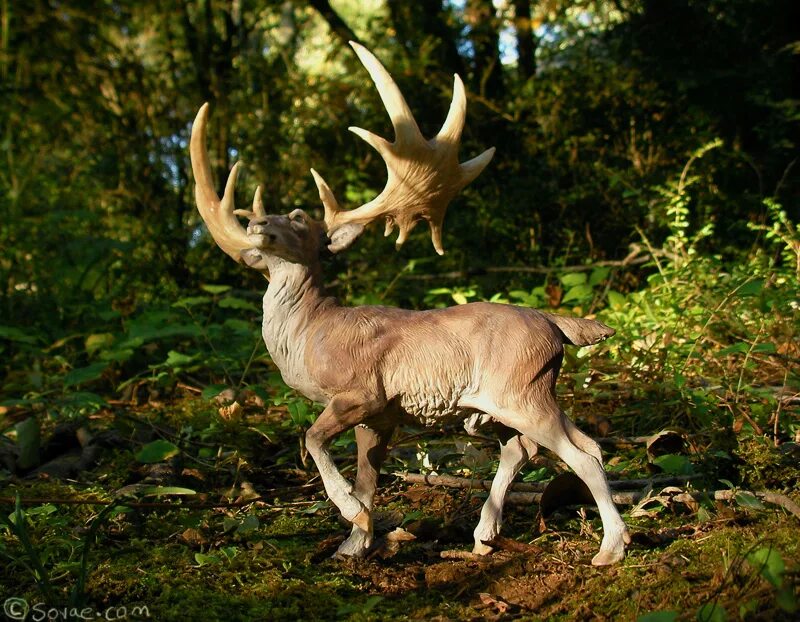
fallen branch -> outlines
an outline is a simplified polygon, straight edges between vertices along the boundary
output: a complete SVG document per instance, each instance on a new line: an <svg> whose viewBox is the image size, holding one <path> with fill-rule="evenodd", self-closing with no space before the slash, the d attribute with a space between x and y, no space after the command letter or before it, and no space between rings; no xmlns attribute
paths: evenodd
<svg viewBox="0 0 800 622"><path fill-rule="evenodd" d="M488 491L491 489L492 480L473 479L444 475L421 474L402 472L393 474L407 483L466 489L480 489ZM613 489L619 490L632 489L641 489L650 486L676 486L685 484L690 481L701 479L703 475L686 475L681 477L667 476L656 477L645 479L617 480L609 481L609 486ZM544 491L547 486L546 482L538 483L519 482L511 484L510 491L540 493Z"/></svg>
<svg viewBox="0 0 800 622"><path fill-rule="evenodd" d="M719 501L735 501L738 495L751 495L765 503L779 506L800 519L800 506L786 495L767 491L718 490L714 491L693 491L686 493L699 502L707 497ZM662 486L678 485L702 476L695 475L678 478L666 477L638 480L618 480L609 482L610 487L617 490L635 485L644 485L645 490L623 491L612 493L612 501L618 505L635 505L644 499L655 485ZM444 475L427 475L407 473L395 473L397 477L409 483L457 488L461 489L490 490L492 483L488 480L470 479ZM511 485L511 491L506 496L506 502L515 505L539 504L547 484L525 483L519 483Z"/></svg>

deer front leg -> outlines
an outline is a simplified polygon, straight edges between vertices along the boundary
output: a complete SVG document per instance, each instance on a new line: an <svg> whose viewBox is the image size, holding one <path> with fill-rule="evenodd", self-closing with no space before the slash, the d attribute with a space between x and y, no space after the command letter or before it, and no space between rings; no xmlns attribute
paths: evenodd
<svg viewBox="0 0 800 622"><path fill-rule="evenodd" d="M394 426L379 430L359 424L355 429L356 440L358 449L358 463L356 481L352 494L361 501L368 511L372 510L375 491L376 491L380 467L386 456L388 442L394 430ZM365 555L373 541L373 534L354 524L350 535L338 548L335 556L350 556L361 557Z"/></svg>
<svg viewBox="0 0 800 622"><path fill-rule="evenodd" d="M354 492L353 486L338 471L328 449L330 443L336 436L360 423L370 415L381 410L383 405L376 405L375 401L356 393L342 393L333 397L317 420L306 433L306 446L319 470L327 495L340 511L344 518L368 533L372 533L371 517L367 508Z"/></svg>

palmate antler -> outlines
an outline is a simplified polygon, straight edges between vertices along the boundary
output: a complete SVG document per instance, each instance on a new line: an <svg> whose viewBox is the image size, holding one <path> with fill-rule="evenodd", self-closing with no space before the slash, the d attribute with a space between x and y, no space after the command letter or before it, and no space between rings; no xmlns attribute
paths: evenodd
<svg viewBox="0 0 800 622"><path fill-rule="evenodd" d="M423 137L397 85L375 56L358 43L350 43L372 78L390 116L396 135L395 142L391 143L367 130L353 127L349 129L365 140L381 154L387 166L388 178L385 188L374 200L352 210L341 210L329 186L315 170L311 169L325 209L324 223L329 235L346 224L366 224L381 217L386 219L385 235L389 235L396 225L399 230L397 246L402 245L412 228L422 219L429 223L434 247L439 254L443 254L441 237L442 225L447 206L454 196L483 170L494 154L494 147L461 165L458 160L458 149L466 112L466 97L461 79L455 75L453 99L445 122L438 134L429 141ZM250 218L265 216L260 187L256 190L252 210L236 210L234 204L234 191L240 164L236 163L229 174L222 199L216 194L206 146L208 104L204 104L199 110L192 128L190 155L196 184L195 196L198 209L217 245L237 262L241 260L241 252L256 245L236 217L243 216Z"/></svg>
<svg viewBox="0 0 800 622"><path fill-rule="evenodd" d="M346 223L366 224L383 216L386 220L385 235L389 236L395 225L399 230L396 246L401 246L418 221L424 220L429 223L433 245L438 254L442 255L442 224L448 204L456 194L482 171L492 158L495 150L491 148L474 158L462 164L458 162L458 150L466 114L466 98L463 84L459 76L455 75L452 102L444 124L437 135L429 141L423 137L401 92L387 71L374 55L358 43L350 42L352 47L369 73L390 116L395 133L395 143L390 142L366 130L355 127L348 128L377 150L386 163L388 178L384 190L373 200L353 210L341 210L330 188L315 170L311 169L325 209L325 222L329 232Z"/></svg>

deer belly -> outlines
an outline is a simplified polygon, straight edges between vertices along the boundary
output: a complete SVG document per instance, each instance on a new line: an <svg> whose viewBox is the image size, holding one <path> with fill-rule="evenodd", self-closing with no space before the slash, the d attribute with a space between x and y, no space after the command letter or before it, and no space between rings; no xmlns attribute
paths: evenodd
<svg viewBox="0 0 800 622"><path fill-rule="evenodd" d="M431 391L418 393L402 393L399 397L399 404L404 412L421 424L427 427L444 424L454 420L461 420L469 411L459 406L459 396L454 392L447 392Z"/></svg>

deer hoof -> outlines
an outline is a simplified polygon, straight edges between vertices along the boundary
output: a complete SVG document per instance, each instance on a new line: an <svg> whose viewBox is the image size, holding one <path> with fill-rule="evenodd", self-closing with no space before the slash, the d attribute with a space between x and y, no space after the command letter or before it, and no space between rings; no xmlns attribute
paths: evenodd
<svg viewBox="0 0 800 622"><path fill-rule="evenodd" d="M622 560L625 554L624 547L620 547L615 550L605 550L601 549L599 553L594 556L591 563L595 566L605 566L614 564Z"/></svg>
<svg viewBox="0 0 800 622"><path fill-rule="evenodd" d="M333 557L340 559L350 557L363 558L372 546L372 535L359 529L354 529L350 536L340 545Z"/></svg>
<svg viewBox="0 0 800 622"><path fill-rule="evenodd" d="M490 554L495 550L491 546L481 543L476 543L473 548L472 553L478 555L485 556Z"/></svg>

